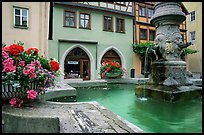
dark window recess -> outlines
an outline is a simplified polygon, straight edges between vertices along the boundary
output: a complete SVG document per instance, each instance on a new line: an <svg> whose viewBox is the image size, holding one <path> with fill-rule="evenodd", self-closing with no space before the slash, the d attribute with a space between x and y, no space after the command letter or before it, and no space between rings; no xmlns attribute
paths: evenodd
<svg viewBox="0 0 204 135"><path fill-rule="evenodd" d="M184 34L181 34L182 38L183 43L184 41Z"/></svg>
<svg viewBox="0 0 204 135"><path fill-rule="evenodd" d="M155 37L155 35L156 35L154 30L150 30L149 33L149 39L150 41L154 41Z"/></svg>
<svg viewBox="0 0 204 135"><path fill-rule="evenodd" d="M113 27L112 25L113 21L112 23L112 17L110 17L104 16L104 30L107 31L113 31Z"/></svg>
<svg viewBox="0 0 204 135"><path fill-rule="evenodd" d="M64 25L66 26L75 27L75 12L65 11L65 24Z"/></svg>
<svg viewBox="0 0 204 135"><path fill-rule="evenodd" d="M149 8L148 9L148 17L151 18L153 16L154 10Z"/></svg>
<svg viewBox="0 0 204 135"><path fill-rule="evenodd" d="M146 15L146 10L145 9L147 8L139 6L139 16L145 17Z"/></svg>
<svg viewBox="0 0 204 135"><path fill-rule="evenodd" d="M119 32L125 32L125 26L124 19L122 19L116 18L116 31Z"/></svg>
<svg viewBox="0 0 204 135"><path fill-rule="evenodd" d="M190 31L190 36L191 40L195 40L195 31L191 32Z"/></svg>
<svg viewBox="0 0 204 135"><path fill-rule="evenodd" d="M190 14L190 21L194 21L195 19L195 11L192 11Z"/></svg>
<svg viewBox="0 0 204 135"><path fill-rule="evenodd" d="M140 29L140 40L147 40L147 29Z"/></svg>

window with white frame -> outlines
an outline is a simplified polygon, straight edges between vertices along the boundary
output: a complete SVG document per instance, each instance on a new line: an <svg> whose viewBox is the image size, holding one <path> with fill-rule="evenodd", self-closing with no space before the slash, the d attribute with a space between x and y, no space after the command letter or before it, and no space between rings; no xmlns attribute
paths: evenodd
<svg viewBox="0 0 204 135"><path fill-rule="evenodd" d="M195 19L195 11L191 11L193 12L190 12L190 21L194 21Z"/></svg>
<svg viewBox="0 0 204 135"><path fill-rule="evenodd" d="M193 31L191 32L190 33L190 37L191 41L195 41L196 37L195 39L196 33L197 32Z"/></svg>
<svg viewBox="0 0 204 135"><path fill-rule="evenodd" d="M24 8L16 7L14 7L14 26L20 27L18 26L22 27L26 27L27 29L28 25L28 9Z"/></svg>

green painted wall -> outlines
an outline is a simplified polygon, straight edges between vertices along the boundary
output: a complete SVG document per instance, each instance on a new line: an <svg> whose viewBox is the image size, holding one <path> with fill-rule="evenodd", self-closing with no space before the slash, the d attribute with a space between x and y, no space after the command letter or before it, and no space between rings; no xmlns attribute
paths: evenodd
<svg viewBox="0 0 204 135"><path fill-rule="evenodd" d="M123 15L106 12L76 8L72 8L64 6L59 6L59 5L54 7L53 12L53 40L49 40L49 57L54 57L58 59L58 55L59 57L59 62L65 51L77 43L72 43L58 42L58 39L71 40L97 41L98 42L97 47L97 58L101 57L103 51L107 49L108 47L112 46L117 48L122 53L125 58L126 64L126 68L128 72L128 76L130 76L130 69L133 68L132 61L133 53L131 43L132 45L133 39L133 20L134 19L129 16L125 16ZM109 32L103 31L103 15L110 16L114 17L113 18L113 22L114 32L115 30L116 17L125 18L125 34L123 33ZM64 14L64 10L75 11L76 11L76 24L77 28L73 28L63 27L63 23L64 19L63 16ZM79 24L79 12L90 13L91 15L91 30L83 29L78 28ZM96 44L81 44L83 45L91 52L94 59L96 62ZM96 70L95 76L97 77L98 76L97 71ZM97 62L99 62L98 59Z"/></svg>

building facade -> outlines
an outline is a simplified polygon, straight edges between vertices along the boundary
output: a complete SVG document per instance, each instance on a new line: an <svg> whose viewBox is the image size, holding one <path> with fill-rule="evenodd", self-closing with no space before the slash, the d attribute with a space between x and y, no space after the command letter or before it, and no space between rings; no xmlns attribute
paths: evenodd
<svg viewBox="0 0 204 135"><path fill-rule="evenodd" d="M30 47L37 47L42 55L47 56L48 54L48 41L49 9L49 2L2 2L2 42L6 43L7 44L13 44L15 40L15 42L21 41L24 42L25 48L26 49Z"/></svg>
<svg viewBox="0 0 204 135"><path fill-rule="evenodd" d="M109 59L117 61L129 72L133 68L132 61L132 57L133 53L131 44L133 43L133 6L132 2L53 2L53 36L52 40L49 40L49 56L56 58L60 62L61 70L65 75L61 76L61 81L71 81L94 80L100 78L99 72L101 64L104 59ZM126 77L129 77L129 73Z"/></svg>
<svg viewBox="0 0 204 135"><path fill-rule="evenodd" d="M202 74L202 2L183 2L183 3L188 10L189 12L189 16L188 14L186 21L188 33L187 31L187 38L188 42L190 41L194 44L188 48L190 48L196 50L200 51L198 52L193 54L187 55L187 69L193 73L198 73Z"/></svg>
<svg viewBox="0 0 204 135"><path fill-rule="evenodd" d="M149 42L153 42L155 38L156 31L155 26L154 26L150 24L150 20L153 15L154 11L154 6L155 2L135 2L135 43L139 44L140 43ZM142 57L138 54L134 53L133 56L133 68L134 66L136 76L139 77L144 73L144 67L145 63L144 57ZM182 35L184 43L186 43L187 39L186 31L186 21L184 21L180 26L181 35ZM188 14L188 12L184 5L181 5L181 10L186 14ZM151 63L150 59L147 64L150 65ZM149 67L149 68L145 70L149 71L150 66L147 66Z"/></svg>

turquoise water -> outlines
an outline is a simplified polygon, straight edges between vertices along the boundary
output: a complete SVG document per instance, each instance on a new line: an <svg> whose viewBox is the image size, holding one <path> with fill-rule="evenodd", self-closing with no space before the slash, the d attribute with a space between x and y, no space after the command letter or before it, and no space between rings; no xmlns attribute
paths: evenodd
<svg viewBox="0 0 204 135"><path fill-rule="evenodd" d="M107 89L96 88L92 89L77 89L77 102L96 101L103 106L109 109L123 118L143 129L145 133L193 133L197 132L202 133L202 100L196 100L177 103L170 103L158 101L150 99L143 101L136 97L134 91L136 85L132 84L109 84Z"/></svg>

